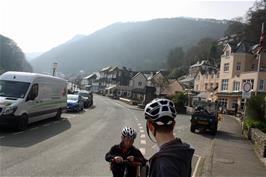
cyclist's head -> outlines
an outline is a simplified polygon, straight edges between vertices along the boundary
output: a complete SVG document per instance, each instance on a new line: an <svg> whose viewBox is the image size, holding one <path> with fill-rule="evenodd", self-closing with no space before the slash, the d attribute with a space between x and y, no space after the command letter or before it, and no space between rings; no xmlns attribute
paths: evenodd
<svg viewBox="0 0 266 177"><path fill-rule="evenodd" d="M128 127L126 127L122 129L121 134L123 144L127 147L133 146L131 145L134 143L134 139L135 139L137 135L136 131L132 128Z"/></svg>
<svg viewBox="0 0 266 177"><path fill-rule="evenodd" d="M145 118L147 121L147 123L151 123L155 129L155 132L161 132L168 133L172 131L174 127L175 123L176 111L174 105L172 101L168 99L161 98L159 99L155 99L146 105L144 113L145 113Z"/></svg>

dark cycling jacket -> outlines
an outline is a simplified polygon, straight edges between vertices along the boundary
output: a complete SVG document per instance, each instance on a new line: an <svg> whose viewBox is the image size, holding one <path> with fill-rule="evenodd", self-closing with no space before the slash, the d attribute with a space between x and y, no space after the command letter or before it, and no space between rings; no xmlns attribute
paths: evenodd
<svg viewBox="0 0 266 177"><path fill-rule="evenodd" d="M194 151L188 144L183 143L180 139L176 138L176 139L162 145L160 148L159 152L153 155L149 161L150 166L149 177L190 177L191 175L191 164L192 158Z"/></svg>
<svg viewBox="0 0 266 177"><path fill-rule="evenodd" d="M143 156L141 152L135 147L134 146L130 147L126 153L123 152L122 144L121 143L118 145L114 145L110 150L105 156L106 161L113 163L112 162L113 158L116 156L120 156L125 160L130 156L134 156L134 162L139 162L144 166L146 164L146 160Z"/></svg>

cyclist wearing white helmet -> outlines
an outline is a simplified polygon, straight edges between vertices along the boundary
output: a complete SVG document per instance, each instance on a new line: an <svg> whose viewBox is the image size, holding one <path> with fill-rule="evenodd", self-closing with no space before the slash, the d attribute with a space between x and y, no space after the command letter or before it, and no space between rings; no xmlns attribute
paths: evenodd
<svg viewBox="0 0 266 177"><path fill-rule="evenodd" d="M186 177L191 176L191 164L192 158L194 151L188 144L182 142L181 139L174 137L173 132L175 124L176 111L173 102L167 99L161 98L159 99L155 99L146 105L144 112L145 113L146 125L148 135L153 142L157 143L160 149L159 151L153 155L149 161L150 168L149 173L149 177ZM156 141L153 141L150 136L150 132L151 132Z"/></svg>
<svg viewBox="0 0 266 177"><path fill-rule="evenodd" d="M125 171L126 169L126 177L136 177L137 167L139 165L143 166L146 164L146 160L143 156L141 152L135 147L133 145L135 137L136 139L137 134L134 129L133 129L129 127L126 127L122 129L121 134L121 143L113 146L110 150L106 155L105 157L106 161L110 162L111 164L111 169L114 177L124 177ZM123 163L126 162L128 163Z"/></svg>

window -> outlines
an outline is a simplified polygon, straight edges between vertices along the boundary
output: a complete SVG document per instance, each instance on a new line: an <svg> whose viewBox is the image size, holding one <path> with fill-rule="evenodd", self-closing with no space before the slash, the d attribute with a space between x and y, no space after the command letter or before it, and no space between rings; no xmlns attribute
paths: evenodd
<svg viewBox="0 0 266 177"><path fill-rule="evenodd" d="M248 80L243 80L243 84L246 82L250 82L252 86L252 90L253 89L254 81L253 79L246 79Z"/></svg>
<svg viewBox="0 0 266 177"><path fill-rule="evenodd" d="M212 80L214 76L214 75L212 72L211 77Z"/></svg>
<svg viewBox="0 0 266 177"><path fill-rule="evenodd" d="M264 80L259 80L259 89L257 90L261 91L264 91Z"/></svg>
<svg viewBox="0 0 266 177"><path fill-rule="evenodd" d="M236 106L237 104L238 106L237 99L233 99L232 102L231 108L232 106L233 110Z"/></svg>
<svg viewBox="0 0 266 177"><path fill-rule="evenodd" d="M240 87L240 82L238 82L234 81L233 84L233 91L239 91Z"/></svg>
<svg viewBox="0 0 266 177"><path fill-rule="evenodd" d="M142 82L138 82L138 86L142 86Z"/></svg>
<svg viewBox="0 0 266 177"><path fill-rule="evenodd" d="M224 72L228 72L229 70L229 63L225 63L224 66Z"/></svg>
<svg viewBox="0 0 266 177"><path fill-rule="evenodd" d="M255 65L253 63L251 66L252 71L253 70L255 69Z"/></svg>
<svg viewBox="0 0 266 177"><path fill-rule="evenodd" d="M205 90L209 89L208 88L208 84L206 82L205 84Z"/></svg>
<svg viewBox="0 0 266 177"><path fill-rule="evenodd" d="M228 90L228 79L222 79L222 85L221 90L224 91Z"/></svg>
<svg viewBox="0 0 266 177"><path fill-rule="evenodd" d="M236 70L239 71L241 70L241 63L237 63L236 66Z"/></svg>
<svg viewBox="0 0 266 177"><path fill-rule="evenodd" d="M196 85L196 91L198 91L198 85Z"/></svg>
<svg viewBox="0 0 266 177"><path fill-rule="evenodd" d="M213 83L211 83L210 86L211 89L215 88L213 87Z"/></svg>
<svg viewBox="0 0 266 177"><path fill-rule="evenodd" d="M229 53L230 55L229 51L226 51L225 54L226 57L229 57Z"/></svg>
<svg viewBox="0 0 266 177"><path fill-rule="evenodd" d="M218 100L219 106L223 108L227 108L227 99L223 98L222 98Z"/></svg>

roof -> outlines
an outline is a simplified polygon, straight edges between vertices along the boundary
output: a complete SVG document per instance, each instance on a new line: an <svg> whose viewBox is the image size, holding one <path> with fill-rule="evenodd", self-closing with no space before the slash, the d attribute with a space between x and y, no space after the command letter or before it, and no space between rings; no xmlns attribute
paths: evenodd
<svg viewBox="0 0 266 177"><path fill-rule="evenodd" d="M225 47L224 46L224 51L229 45L231 48L231 52L234 53L251 53L252 49L255 44L256 43L252 43L245 40L240 41L239 43L235 43L231 42L227 43Z"/></svg>
<svg viewBox="0 0 266 177"><path fill-rule="evenodd" d="M112 67L113 66L109 66L104 68L99 72L104 72L109 71Z"/></svg>
<svg viewBox="0 0 266 177"><path fill-rule="evenodd" d="M97 76L94 72L93 74L91 74L88 76L84 77L84 79L90 79L94 77L97 78Z"/></svg>
<svg viewBox="0 0 266 177"><path fill-rule="evenodd" d="M204 65L208 65L206 60L202 60L200 63L200 61L196 61L198 62L190 66L190 68L197 67Z"/></svg>
<svg viewBox="0 0 266 177"><path fill-rule="evenodd" d="M185 90L183 88L182 86L177 80L173 79L171 80L169 80L169 84L166 89L161 93L164 95L169 95L167 96L173 95L177 92L181 92Z"/></svg>
<svg viewBox="0 0 266 177"><path fill-rule="evenodd" d="M109 70L109 72L112 72L116 70L116 69L120 69L116 66L115 67L111 67Z"/></svg>
<svg viewBox="0 0 266 177"><path fill-rule="evenodd" d="M141 75L147 80L146 76L142 73L140 72L139 71L136 75L131 78L131 80L132 80L139 76L140 75Z"/></svg>

